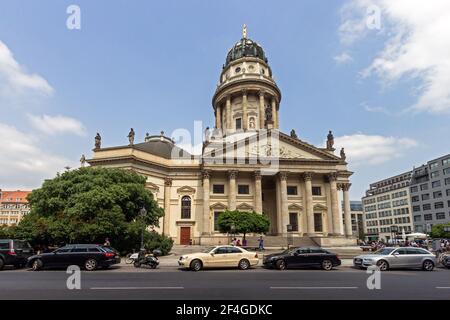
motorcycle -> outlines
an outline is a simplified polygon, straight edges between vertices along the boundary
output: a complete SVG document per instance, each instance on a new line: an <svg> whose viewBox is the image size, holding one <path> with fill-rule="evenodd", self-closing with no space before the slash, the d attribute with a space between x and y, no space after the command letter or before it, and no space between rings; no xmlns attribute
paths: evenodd
<svg viewBox="0 0 450 320"><path fill-rule="evenodd" d="M157 256L162 254L160 250L153 250L153 254L147 254L145 250L141 250L138 254L137 258L134 262L134 267L139 268L143 266L147 266L153 268L151 269L155 269L159 264L159 261L157 257Z"/></svg>

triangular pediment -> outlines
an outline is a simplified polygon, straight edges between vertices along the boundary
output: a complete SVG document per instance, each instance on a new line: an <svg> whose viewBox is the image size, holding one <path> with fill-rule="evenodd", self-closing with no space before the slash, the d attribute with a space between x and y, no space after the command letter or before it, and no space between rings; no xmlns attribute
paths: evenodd
<svg viewBox="0 0 450 320"><path fill-rule="evenodd" d="M298 211L302 211L303 209L303 207L297 204L292 204L288 206L288 209L291 210Z"/></svg>
<svg viewBox="0 0 450 320"><path fill-rule="evenodd" d="M159 186L151 182L146 182L145 186L146 188L152 190L150 191L158 192L159 190Z"/></svg>
<svg viewBox="0 0 450 320"><path fill-rule="evenodd" d="M277 158L281 160L329 161L343 161L341 158L321 148L316 147L299 139L291 137L278 131L269 131L269 134L263 134L256 132L250 132L235 134L224 138L209 142L205 146L203 155L204 159L213 158L221 159L248 158L262 159L267 158Z"/></svg>
<svg viewBox="0 0 450 320"><path fill-rule="evenodd" d="M178 188L177 191L178 194L193 194L195 193L195 189L189 186L185 186Z"/></svg>
<svg viewBox="0 0 450 320"><path fill-rule="evenodd" d="M214 204L210 206L210 209L217 210L226 210L227 208L227 206L219 202L218 203L214 203Z"/></svg>
<svg viewBox="0 0 450 320"><path fill-rule="evenodd" d="M253 206L250 205L246 203L243 203L239 205L238 204L237 209L240 210L245 211L249 211L253 210Z"/></svg>

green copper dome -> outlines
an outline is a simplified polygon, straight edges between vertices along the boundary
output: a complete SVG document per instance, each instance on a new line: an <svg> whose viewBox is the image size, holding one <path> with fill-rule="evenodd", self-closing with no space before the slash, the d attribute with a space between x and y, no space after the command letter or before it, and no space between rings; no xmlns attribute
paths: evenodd
<svg viewBox="0 0 450 320"><path fill-rule="evenodd" d="M243 57L253 57L258 58L262 60L266 63L269 62L267 58L262 47L258 44L252 40L247 38L242 38L241 41L237 42L232 49L230 49L227 55L226 62L224 66L225 67L235 60L239 59Z"/></svg>

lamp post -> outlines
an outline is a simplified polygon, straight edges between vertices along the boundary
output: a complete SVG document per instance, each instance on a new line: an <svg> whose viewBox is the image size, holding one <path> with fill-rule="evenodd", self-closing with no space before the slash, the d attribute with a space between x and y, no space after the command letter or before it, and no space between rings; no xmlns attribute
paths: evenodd
<svg viewBox="0 0 450 320"><path fill-rule="evenodd" d="M145 249L144 246L144 240L145 222L145 217L147 213L147 211L144 207L142 208L141 208L139 212L141 217L142 226L141 235L141 242L140 249L141 251Z"/></svg>
<svg viewBox="0 0 450 320"><path fill-rule="evenodd" d="M397 240L396 242L396 237L398 230L398 226L394 225L393 224L390 228L391 233L391 237L393 237L392 241L393 245L394 243L396 244ZM394 240L394 238L395 239L395 243Z"/></svg>
<svg viewBox="0 0 450 320"><path fill-rule="evenodd" d="M232 237L232 241L234 240L234 236L235 234L236 228L234 223L232 223L230 227L230 229Z"/></svg>

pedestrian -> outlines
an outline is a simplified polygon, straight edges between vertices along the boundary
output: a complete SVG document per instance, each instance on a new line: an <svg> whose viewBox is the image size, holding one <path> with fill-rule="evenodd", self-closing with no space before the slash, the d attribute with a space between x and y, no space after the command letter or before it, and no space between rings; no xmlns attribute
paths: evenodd
<svg viewBox="0 0 450 320"><path fill-rule="evenodd" d="M261 237L258 239L258 247L260 251L264 250L264 241L263 236L259 236Z"/></svg>
<svg viewBox="0 0 450 320"><path fill-rule="evenodd" d="M237 239L236 244L236 246L241 246L241 243L239 239Z"/></svg>
<svg viewBox="0 0 450 320"><path fill-rule="evenodd" d="M106 238L104 243L104 247L105 246L109 247L111 245L109 239L110 238Z"/></svg>
<svg viewBox="0 0 450 320"><path fill-rule="evenodd" d="M236 238L233 238L231 245L232 243L232 246L236 246Z"/></svg>

